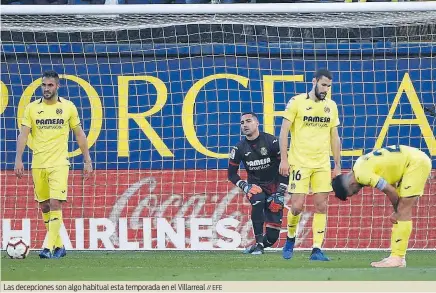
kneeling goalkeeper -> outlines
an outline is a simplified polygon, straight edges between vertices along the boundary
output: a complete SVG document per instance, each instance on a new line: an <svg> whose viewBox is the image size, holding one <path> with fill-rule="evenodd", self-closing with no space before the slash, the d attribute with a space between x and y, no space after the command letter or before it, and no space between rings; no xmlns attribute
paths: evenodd
<svg viewBox="0 0 436 293"><path fill-rule="evenodd" d="M280 151L278 139L272 135L265 133L259 131L259 123L257 115L252 112L247 112L242 114L241 119L241 127L242 133L246 136L237 145L232 148L229 156L228 179L234 184L243 190L252 207L251 217L256 243L245 251L244 253L256 255L264 253L264 248L272 246L276 242L279 237L282 220L284 203L284 197L289 179L279 174L280 156ZM238 174L239 166L242 160L248 175L248 181L242 180ZM267 228L264 235L264 223Z"/></svg>

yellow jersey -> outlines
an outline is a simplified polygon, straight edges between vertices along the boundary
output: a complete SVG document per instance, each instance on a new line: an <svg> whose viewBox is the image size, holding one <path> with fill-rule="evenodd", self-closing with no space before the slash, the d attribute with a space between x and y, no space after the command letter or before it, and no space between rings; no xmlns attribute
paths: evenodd
<svg viewBox="0 0 436 293"><path fill-rule="evenodd" d="M414 162L413 158L418 158L422 157L423 152L415 148L403 145L393 145L381 149L375 150L358 158L353 167L353 171L357 182L362 185L375 187L381 178L382 178L392 185L399 182L402 178L408 166Z"/></svg>
<svg viewBox="0 0 436 293"><path fill-rule="evenodd" d="M46 168L67 165L69 165L68 152L68 147L69 131L80 125L77 108L71 101L59 97L57 103L49 105L44 102L42 98L36 100L28 105L25 110L23 119L21 124L31 128L31 132L33 151L32 168Z"/></svg>
<svg viewBox="0 0 436 293"><path fill-rule="evenodd" d="M330 99L316 102L309 98L309 94L305 93L293 97L288 103L285 111L284 118L288 120L292 123L290 131L291 133L291 143L288 154L288 160L291 165L297 165L301 167L314 168L330 168L330 159L331 141L330 137L332 128L339 125L338 111L336 103Z"/></svg>

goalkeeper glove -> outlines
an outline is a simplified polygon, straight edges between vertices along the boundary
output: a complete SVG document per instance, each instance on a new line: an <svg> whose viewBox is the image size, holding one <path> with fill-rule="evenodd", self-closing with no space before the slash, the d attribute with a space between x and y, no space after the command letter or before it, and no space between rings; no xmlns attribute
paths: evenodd
<svg viewBox="0 0 436 293"><path fill-rule="evenodd" d="M261 187L255 184L249 184L244 180L239 180L236 185L242 190L243 190L249 200L253 195L261 193L262 191Z"/></svg>
<svg viewBox="0 0 436 293"><path fill-rule="evenodd" d="M272 212L276 213L283 209L284 207L284 194L286 191L287 187L288 186L280 182L279 188L278 186L277 192L274 193L267 199L268 207Z"/></svg>

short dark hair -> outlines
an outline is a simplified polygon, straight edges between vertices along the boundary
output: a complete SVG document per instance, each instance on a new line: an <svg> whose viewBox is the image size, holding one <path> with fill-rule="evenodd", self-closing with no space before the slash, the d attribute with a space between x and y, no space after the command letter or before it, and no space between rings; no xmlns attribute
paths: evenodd
<svg viewBox="0 0 436 293"><path fill-rule="evenodd" d="M55 78L53 79L59 80L59 76L57 72L52 70L48 70L43 73L42 77L51 78Z"/></svg>
<svg viewBox="0 0 436 293"><path fill-rule="evenodd" d="M335 196L339 199L346 202L348 193L347 190L344 185L344 180L345 178L343 174L336 176L332 181L332 187L335 193Z"/></svg>
<svg viewBox="0 0 436 293"><path fill-rule="evenodd" d="M324 68L320 69L319 69L315 72L314 77L315 78L318 80L322 78L323 77L325 77L329 79L330 80L332 80L332 73L328 70Z"/></svg>
<svg viewBox="0 0 436 293"><path fill-rule="evenodd" d="M251 115L257 119L258 120L259 120L257 114L256 114L253 112L245 112L241 114L241 117L245 115Z"/></svg>

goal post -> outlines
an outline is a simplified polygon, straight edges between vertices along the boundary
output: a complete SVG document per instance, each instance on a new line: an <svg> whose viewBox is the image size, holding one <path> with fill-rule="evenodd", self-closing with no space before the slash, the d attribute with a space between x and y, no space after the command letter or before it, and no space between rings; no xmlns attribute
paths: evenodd
<svg viewBox="0 0 436 293"><path fill-rule="evenodd" d="M358 156L373 149L393 144L405 144L420 148L431 156L435 169L436 143L433 117L423 110L436 104L436 3L432 2L366 3L172 5L145 5L1 6L1 18L0 193L2 222L1 229L2 249L12 235L24 237L34 249L40 248L46 235L40 213L33 199L33 187L30 172L22 179L16 179L13 169L18 128L26 105L41 95L39 87L43 70L53 70L61 74L60 95L72 101L77 106L89 143L96 171L91 180L83 181L81 175L83 163L77 144L71 135L69 145L71 166L68 202L64 204L62 236L67 249L119 250L184 249L203 250L222 249L231 250L246 247L254 240L250 219L250 207L239 190L227 181L228 152L241 138L239 122L241 112L253 111L259 114L262 130L278 135L285 103L294 95L309 91L313 73L319 68L328 68L333 74L331 97L338 105L341 124L339 130L343 145L342 169L349 169ZM391 228L389 199L366 187L361 194L343 204L330 195L325 247L329 249L389 249ZM414 212L414 227L409 247L413 249L436 249L436 234L433 227L436 220L436 179L429 179L425 192ZM312 197L308 196L300 224L297 248L311 248ZM286 237L286 216L280 237L274 248L282 247ZM26 148L24 159L27 171L31 160L31 150Z"/></svg>
<svg viewBox="0 0 436 293"><path fill-rule="evenodd" d="M294 3L290 6L289 3L259 4L221 4L217 5L191 4L152 4L111 6L97 5L90 6L78 5L73 6L69 5L38 5L42 8L37 8L33 5L21 5L19 9L13 6L2 6L2 15L91 15L138 14L171 15L196 14L206 15L204 14L254 14L309 13L343 13L388 12L392 13L405 12L420 12L431 11L435 9L436 5L431 2L415 3L402 2L398 3L373 2L371 3L354 3L350 4L342 3Z"/></svg>

